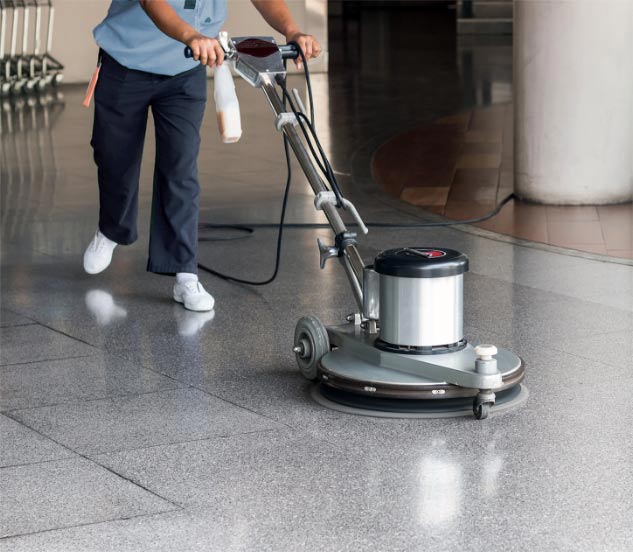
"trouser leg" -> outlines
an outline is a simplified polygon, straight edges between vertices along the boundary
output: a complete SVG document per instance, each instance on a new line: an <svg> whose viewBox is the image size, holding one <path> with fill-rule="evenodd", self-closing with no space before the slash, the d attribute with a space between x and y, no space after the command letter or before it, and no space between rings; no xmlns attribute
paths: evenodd
<svg viewBox="0 0 633 552"><path fill-rule="evenodd" d="M95 95L94 125L91 144L94 151L94 158L98 168L99 198L100 199L99 230L110 239L120 244L130 244L137 239L138 186L147 121L149 104L153 90L150 82L137 76L131 77L128 70L107 57L104 57Z"/></svg>
<svg viewBox="0 0 633 552"><path fill-rule="evenodd" d="M156 150L148 270L162 274L174 274L180 272L197 273L197 240L199 197L197 162L200 143L200 130L206 102L206 72L202 67L164 82L152 101L152 107L156 136Z"/></svg>

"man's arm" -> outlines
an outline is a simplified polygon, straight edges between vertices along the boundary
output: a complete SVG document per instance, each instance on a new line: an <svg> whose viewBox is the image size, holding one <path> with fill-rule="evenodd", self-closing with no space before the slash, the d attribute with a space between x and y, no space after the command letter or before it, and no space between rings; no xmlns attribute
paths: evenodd
<svg viewBox="0 0 633 552"><path fill-rule="evenodd" d="M204 36L182 19L169 4L166 0L139 0L142 7L158 28L168 36L187 45L192 49L194 59L202 64L212 67L223 64L224 53L218 41L212 38Z"/></svg>
<svg viewBox="0 0 633 552"><path fill-rule="evenodd" d="M321 54L321 46L314 36L302 33L294 20L286 3L285 0L251 0L253 4L269 25L285 36L287 42L296 41L304 52L306 59L314 58ZM301 67L301 61L297 59L296 63L298 67Z"/></svg>

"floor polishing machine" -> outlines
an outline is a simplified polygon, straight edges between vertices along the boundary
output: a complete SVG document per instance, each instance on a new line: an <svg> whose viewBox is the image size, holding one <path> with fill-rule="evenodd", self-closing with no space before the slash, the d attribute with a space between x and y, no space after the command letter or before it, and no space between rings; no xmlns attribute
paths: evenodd
<svg viewBox="0 0 633 552"><path fill-rule="evenodd" d="M353 204L342 195L314 130L314 121L307 115L298 91L287 91L285 60L298 58L302 53L296 44L277 45L272 37L231 38L221 32L220 42L235 71L253 86L261 89L273 110L276 129L284 134L315 194L315 207L324 214L334 234L333 244L318 242L321 269L331 259L338 259L348 279L359 310L340 325L325 327L316 316L305 316L297 322L293 348L299 368L305 378L317 382L315 397L320 402L341 410L391 416L425 416L460 415L472 411L477 419L485 419L490 412L516 403L527 393L521 384L524 377L524 364L516 354L489 344L471 345L463 336L463 281L469 262L466 255L452 249L424 246L401 247L383 251L369 264L363 261L357 247L357 233L349 230L340 214L344 212L355 221L354 226L365 235L368 229ZM185 55L191 57L192 51L186 48Z"/></svg>

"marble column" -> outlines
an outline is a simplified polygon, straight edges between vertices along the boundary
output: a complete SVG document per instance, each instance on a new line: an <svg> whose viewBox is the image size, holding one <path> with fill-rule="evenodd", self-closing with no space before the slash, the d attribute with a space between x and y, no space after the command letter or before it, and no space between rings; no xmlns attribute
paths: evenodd
<svg viewBox="0 0 633 552"><path fill-rule="evenodd" d="M514 31L515 189L523 199L549 204L603 204L624 202L633 199L633 0L515 0Z"/></svg>

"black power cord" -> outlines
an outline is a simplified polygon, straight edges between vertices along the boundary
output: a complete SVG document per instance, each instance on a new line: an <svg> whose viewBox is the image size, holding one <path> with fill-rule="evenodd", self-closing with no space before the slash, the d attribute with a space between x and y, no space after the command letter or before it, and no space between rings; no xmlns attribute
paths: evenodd
<svg viewBox="0 0 633 552"><path fill-rule="evenodd" d="M273 282L276 278L279 271L281 255L283 232L287 205L292 177L292 173L288 140L284 134L284 147L287 169L287 176L282 204L280 220L279 224L270 226L278 226L278 230L276 255L274 271L270 277L262 281L252 281L221 273L201 263L198 263L198 268L215 276L228 281L255 286L262 286ZM199 224L199 228L233 229L235 230L244 231L250 236L254 231L252 227L241 225L217 225L209 223ZM215 241L211 238L203 238L198 241ZM220 241L225 240L226 242L227 238L220 238Z"/></svg>
<svg viewBox="0 0 633 552"><path fill-rule="evenodd" d="M252 281L219 272L199 262L198 268L223 280L255 286L262 286L272 283L279 273L284 228L318 229L323 228L330 228L330 224L314 223L285 223L285 219L289 194L292 178L292 172L288 138L284 135L283 140L287 171L287 176L279 223L229 224L199 223L199 230L213 229L218 230L232 230L244 233L239 236L217 238L199 237L198 242L221 241L230 241L251 236L257 228L278 228L276 251L274 270L270 277L261 281ZM335 177L333 170L317 136L314 123L314 106L312 88L307 61L301 48L297 43L293 42L302 60L308 93L310 109L310 118L297 109L283 81L280 83L283 93L284 108L288 103L298 122L314 160L335 194L338 206L342 206L342 194ZM421 228L442 227L483 222L495 217L507 203L516 198L515 194L511 193L498 204L491 212L479 217L455 221L449 220L444 221L406 224L370 222L365 224L369 228ZM318 151L318 156L311 139L313 139ZM354 223L347 226L359 226Z"/></svg>

